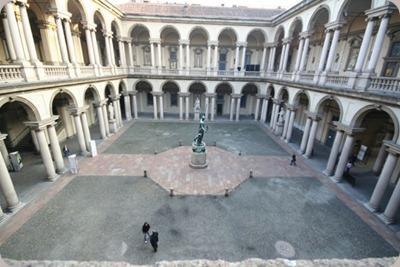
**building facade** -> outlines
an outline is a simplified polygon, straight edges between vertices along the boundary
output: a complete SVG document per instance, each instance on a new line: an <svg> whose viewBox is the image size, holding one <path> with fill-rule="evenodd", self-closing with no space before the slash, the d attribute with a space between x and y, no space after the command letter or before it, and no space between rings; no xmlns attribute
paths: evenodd
<svg viewBox="0 0 400 267"><path fill-rule="evenodd" d="M105 139L122 127L125 120L149 117L159 119L193 120L193 103L199 99L207 120L253 120L265 125L307 158L319 160L321 172L337 182L343 181L346 165L351 158L357 157L364 171L376 174L373 189L364 201L367 209L375 213L387 224L396 223L395 219L400 203L399 162L400 148L399 126L400 112L400 15L396 5L384 0L306 0L285 11L280 9L270 10L239 7L205 7L194 5L131 3L115 6L104 0L53 0L37 1L1 1L0 44L0 186L9 211L15 210L20 202L10 172L9 152L17 149L39 154L49 180L54 181L65 169L59 142L76 135L81 155L90 154L93 125L97 125L100 138ZM320 157L317 145L327 150L326 157ZM383 200L390 190L389 201Z"/></svg>

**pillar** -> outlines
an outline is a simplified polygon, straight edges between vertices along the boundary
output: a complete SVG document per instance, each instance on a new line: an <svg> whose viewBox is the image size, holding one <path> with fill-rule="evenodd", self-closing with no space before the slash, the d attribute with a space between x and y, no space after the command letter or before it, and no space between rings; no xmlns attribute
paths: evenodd
<svg viewBox="0 0 400 267"><path fill-rule="evenodd" d="M190 64L190 48L189 41L186 46L186 66L187 72L189 75L191 67Z"/></svg>
<svg viewBox="0 0 400 267"><path fill-rule="evenodd" d="M179 43L179 57L178 66L180 70L182 70L184 65L183 62L183 50L182 43Z"/></svg>
<svg viewBox="0 0 400 267"><path fill-rule="evenodd" d="M266 98L264 98L261 110L261 116L260 120L264 123L266 122L268 109L269 99L267 96Z"/></svg>
<svg viewBox="0 0 400 267"><path fill-rule="evenodd" d="M286 111L284 124L284 128L283 129L281 138L284 139L286 138L286 135L288 130L289 124L290 111L287 107Z"/></svg>
<svg viewBox="0 0 400 267"><path fill-rule="evenodd" d="M207 59L206 64L207 64L206 66L208 72L210 70L211 56L211 46L212 45L208 44L207 49L207 57L206 61Z"/></svg>
<svg viewBox="0 0 400 267"><path fill-rule="evenodd" d="M240 48L239 44L236 44L235 58L234 67L234 71L236 72L238 71L239 59L239 50Z"/></svg>
<svg viewBox="0 0 400 267"><path fill-rule="evenodd" d="M347 134L343 148L338 162L334 176L334 180L337 182L341 182L344 173L345 167L348 162L351 153L353 148L354 138L351 134Z"/></svg>
<svg viewBox="0 0 400 267"><path fill-rule="evenodd" d="M103 115L104 123L106 134L108 136L112 135L110 134L109 121L107 109L107 105L105 102L102 106Z"/></svg>
<svg viewBox="0 0 400 267"><path fill-rule="evenodd" d="M81 153L81 155L85 156L88 155L87 149L86 148L86 144L84 134L82 127L82 125L79 113L74 113L73 116L74 119L76 132L79 145Z"/></svg>
<svg viewBox="0 0 400 267"><path fill-rule="evenodd" d="M296 110L294 109L289 109L290 113L289 119L289 123L287 133L285 138L288 143L290 142L293 130L294 123L296 112Z"/></svg>
<svg viewBox="0 0 400 267"><path fill-rule="evenodd" d="M234 103L235 105L235 99L231 94L231 98L230 113L230 121L233 121L234 110L235 106Z"/></svg>
<svg viewBox="0 0 400 267"><path fill-rule="evenodd" d="M344 132L341 130L337 130L336 133L335 137L331 150L328 160L326 168L323 173L328 176L331 176L333 173L337 159L340 150L341 142L342 144L343 134Z"/></svg>
<svg viewBox="0 0 400 267"><path fill-rule="evenodd" d="M76 58L75 48L74 43L72 37L70 26L70 21L66 20L64 20L64 25L66 38L68 50L71 62L71 63L75 64L77 63Z"/></svg>
<svg viewBox="0 0 400 267"><path fill-rule="evenodd" d="M134 67L133 56L132 44L130 40L128 43L128 63L129 67L133 67L132 68Z"/></svg>
<svg viewBox="0 0 400 267"><path fill-rule="evenodd" d="M7 208L11 210L11 211L16 209L20 204L20 203L11 178L6 165L3 157L1 153L0 156L0 188L7 204Z"/></svg>
<svg viewBox="0 0 400 267"><path fill-rule="evenodd" d="M163 96L161 95L159 95L159 104L160 108L159 106L160 112L160 119L162 120L164 119L164 115L163 100Z"/></svg>
<svg viewBox="0 0 400 267"><path fill-rule="evenodd" d="M378 173L380 172L383 166L386 156L386 147L384 143L385 142L383 142L377 155L377 157L372 168L372 171L377 174ZM387 133L385 136L384 141L386 140L390 140L392 135L390 134L392 133Z"/></svg>
<svg viewBox="0 0 400 267"><path fill-rule="evenodd" d="M179 119L182 120L183 120L183 96L179 96Z"/></svg>
<svg viewBox="0 0 400 267"><path fill-rule="evenodd" d="M40 128L36 128L38 129L35 129L40 149L40 153L45 167L48 178L50 181L54 181L58 176L56 173L53 163L52 157L49 149L45 134L44 129Z"/></svg>
<svg viewBox="0 0 400 267"><path fill-rule="evenodd" d="M208 117L209 113L209 97L207 94L205 97L205 119L208 120L209 120L209 115Z"/></svg>
<svg viewBox="0 0 400 267"><path fill-rule="evenodd" d="M151 55L151 63L153 69L155 66L155 62L154 47L154 43L152 42L150 43Z"/></svg>
<svg viewBox="0 0 400 267"><path fill-rule="evenodd" d="M60 47L63 63L68 64L69 62L68 54L66 45L65 41L65 37L63 27L61 18L58 16L55 17L57 28L57 32L58 40Z"/></svg>
<svg viewBox="0 0 400 267"><path fill-rule="evenodd" d="M214 66L214 70L217 75L218 67L218 45L215 45L214 48L214 56L213 58L214 62L213 60Z"/></svg>
<svg viewBox="0 0 400 267"><path fill-rule="evenodd" d="M157 99L156 95L153 94L153 111L154 119L158 119L157 103Z"/></svg>
<svg viewBox="0 0 400 267"><path fill-rule="evenodd" d="M320 57L320 61L318 66L317 73L318 73L322 72L325 65L327 55L329 47L331 37L331 33L332 34L330 30L327 30L325 36L324 42L322 50Z"/></svg>
<svg viewBox="0 0 400 267"><path fill-rule="evenodd" d="M94 54L95 60L96 62L99 66L103 64L102 63L100 59L100 55L98 46L96 34L96 30L94 29L90 32L91 34L92 39ZM105 41L107 41L106 39Z"/></svg>
<svg viewBox="0 0 400 267"><path fill-rule="evenodd" d="M383 219L386 224L391 224L395 221L395 217L400 205L400 182L398 181L393 192L391 196L384 212L382 216Z"/></svg>
<svg viewBox="0 0 400 267"><path fill-rule="evenodd" d="M377 211L389 184L390 180L390 178L395 167L396 163L398 159L398 153L393 150L389 148L388 151L388 155L387 157L381 173L378 180L371 197L367 205L367 206L370 210L374 212Z"/></svg>
<svg viewBox="0 0 400 267"><path fill-rule="evenodd" d="M309 158L309 156L310 158L313 150L313 147L317 130L318 124L318 118L316 118L312 120L312 122L309 137L307 142L307 146L305 154L305 157Z"/></svg>
<svg viewBox="0 0 400 267"><path fill-rule="evenodd" d="M55 128L55 121L54 123L49 125L47 129L50 141L50 143L52 154L54 158L57 173L61 174L66 172L66 171L63 158L58 139L57 134Z"/></svg>
<svg viewBox="0 0 400 267"><path fill-rule="evenodd" d="M136 119L138 119L138 113L137 104L137 100L136 93L132 95L132 102L134 117Z"/></svg>
<svg viewBox="0 0 400 267"><path fill-rule="evenodd" d="M102 139L106 139L107 135L106 132L104 119L103 115L103 111L101 103L96 103L96 105L95 106L98 119L99 126L100 130L101 136Z"/></svg>
<svg viewBox="0 0 400 267"><path fill-rule="evenodd" d="M11 35L16 55L17 62L21 62L25 60L24 49L23 51L22 41L20 36L17 22L15 14L14 7L15 6L13 2L8 2L6 5L6 11L8 23L10 30Z"/></svg>
<svg viewBox="0 0 400 267"><path fill-rule="evenodd" d="M308 51L310 38L308 35L305 39L302 54L299 69L299 71L305 71L306 67L306 65L308 58Z"/></svg>
<svg viewBox="0 0 400 267"><path fill-rule="evenodd" d="M381 53L384 40L388 26L390 17L389 15L385 15L381 20L379 29L375 39L372 52L369 63L368 62L367 72L371 73L375 73L375 68L377 64L379 57L380 53Z"/></svg>
<svg viewBox="0 0 400 267"><path fill-rule="evenodd" d="M185 119L188 120L189 120L189 96L188 94L185 98L186 102L185 100L186 108L185 108L186 110L185 115Z"/></svg>
<svg viewBox="0 0 400 267"><path fill-rule="evenodd" d="M241 97L239 96L237 97L236 106L236 121L238 122L240 117L240 113Z"/></svg>
<svg viewBox="0 0 400 267"><path fill-rule="evenodd" d="M302 139L300 147L300 152L303 153L305 152L309 135L311 126L312 119L309 117L308 116L306 122L305 127L303 133Z"/></svg>
<svg viewBox="0 0 400 267"><path fill-rule="evenodd" d="M214 121L215 111L215 98L216 98L214 94L211 98L211 121Z"/></svg>
<svg viewBox="0 0 400 267"><path fill-rule="evenodd" d="M340 29L340 27L337 27L334 31L334 33L330 47L326 65L325 70L326 72L330 72L331 70L335 55L337 46L339 41Z"/></svg>
<svg viewBox="0 0 400 267"><path fill-rule="evenodd" d="M283 59L282 70L282 72L286 72L287 69L288 59L290 47L290 41L287 41L286 45L285 45L286 47Z"/></svg>
<svg viewBox="0 0 400 267"><path fill-rule="evenodd" d="M85 140L85 143L88 150L90 150L91 144L90 145L91 139L90 132L88 124L86 112L82 112L81 115L82 126Z"/></svg>
<svg viewBox="0 0 400 267"><path fill-rule="evenodd" d="M110 44L109 39L109 34L105 33L103 35L105 39L106 52L107 60L107 64L108 62L107 66L112 66L112 60Z"/></svg>
<svg viewBox="0 0 400 267"><path fill-rule="evenodd" d="M304 38L300 38L299 45L298 47L296 60L295 65L295 71L298 71L300 67L301 58L303 50L304 42Z"/></svg>
<svg viewBox="0 0 400 267"><path fill-rule="evenodd" d="M243 45L242 54L241 67L241 71L244 72L245 72L245 62L246 52L247 44L245 44Z"/></svg>
<svg viewBox="0 0 400 267"><path fill-rule="evenodd" d="M20 5L20 9L22 24L23 24L24 34L26 41L30 58L32 62L36 62L39 61L37 55L34 41L30 24L29 19L26 8L26 3L25 5L24 3Z"/></svg>
<svg viewBox="0 0 400 267"><path fill-rule="evenodd" d="M88 55L90 64L93 65L97 62L95 62L94 51L94 47L92 41L91 34L89 28L85 27L85 31L87 47Z"/></svg>
<svg viewBox="0 0 400 267"><path fill-rule="evenodd" d="M260 68L260 72L264 72L265 70L265 64L266 54L267 48L268 47L264 46L261 60Z"/></svg>
<svg viewBox="0 0 400 267"><path fill-rule="evenodd" d="M9 158L9 154L6 146L4 142L4 138L5 139L7 135L5 134L0 134L0 153L2 154L4 162L5 162L7 169L11 169L12 167Z"/></svg>
<svg viewBox="0 0 400 267"><path fill-rule="evenodd" d="M258 96L257 95L256 102L254 113L254 120L257 121L258 121L259 111L260 101L260 97Z"/></svg>
<svg viewBox="0 0 400 267"><path fill-rule="evenodd" d="M375 22L373 18L369 18L368 21L366 29L363 37L362 42L355 66L354 71L358 73L362 71L367 55L368 47L369 47Z"/></svg>
<svg viewBox="0 0 400 267"><path fill-rule="evenodd" d="M159 41L158 43L157 41L158 56L157 54L158 58L158 64L157 64L159 69L161 70L162 68L162 64L161 49L161 41Z"/></svg>
<svg viewBox="0 0 400 267"><path fill-rule="evenodd" d="M130 100L129 94L127 94L125 95L124 96L125 112L126 120L128 120L128 121L132 119L131 112L132 114Z"/></svg>
<svg viewBox="0 0 400 267"><path fill-rule="evenodd" d="M2 19L4 31L6 39L7 49L9 53L10 57L13 62L17 60L15 51L11 34L7 17L3 17Z"/></svg>
<svg viewBox="0 0 400 267"><path fill-rule="evenodd" d="M110 44L110 48L111 62L112 66L116 66L115 57L115 50L113 42L113 35L111 32L108 37L108 40Z"/></svg>

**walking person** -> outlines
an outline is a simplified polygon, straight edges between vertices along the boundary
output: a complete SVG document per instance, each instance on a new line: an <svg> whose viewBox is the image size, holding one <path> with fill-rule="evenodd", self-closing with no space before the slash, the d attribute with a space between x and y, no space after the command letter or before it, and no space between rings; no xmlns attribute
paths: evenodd
<svg viewBox="0 0 400 267"><path fill-rule="evenodd" d="M158 246L158 240L159 242L158 236L158 232L154 232L156 231L152 232L151 236L150 237L150 241L152 248L153 246L154 252L157 252Z"/></svg>
<svg viewBox="0 0 400 267"><path fill-rule="evenodd" d="M350 170L353 166L353 163L351 161L350 159L346 165L345 171L346 175L349 175Z"/></svg>
<svg viewBox="0 0 400 267"><path fill-rule="evenodd" d="M70 151L67 146L68 145L64 145L63 151L64 157L68 157L70 155Z"/></svg>
<svg viewBox="0 0 400 267"><path fill-rule="evenodd" d="M292 158L290 164L290 166L293 166L291 165L296 166L296 155L294 154L293 153Z"/></svg>
<svg viewBox="0 0 400 267"><path fill-rule="evenodd" d="M146 222L145 222L142 227L142 231L144 235L144 243L147 243L150 238L149 229L150 231L150 225Z"/></svg>

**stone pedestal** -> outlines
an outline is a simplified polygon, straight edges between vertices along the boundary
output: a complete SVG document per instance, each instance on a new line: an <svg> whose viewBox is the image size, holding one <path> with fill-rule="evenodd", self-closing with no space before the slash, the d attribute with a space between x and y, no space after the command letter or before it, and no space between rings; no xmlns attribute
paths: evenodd
<svg viewBox="0 0 400 267"><path fill-rule="evenodd" d="M275 134L279 136L280 135L282 135L284 126L284 123L282 122L278 122L276 127Z"/></svg>
<svg viewBox="0 0 400 267"><path fill-rule="evenodd" d="M194 168L195 169L200 169L205 168L208 166L206 158L206 151L202 152L196 152L192 151L191 158L190 167Z"/></svg>
<svg viewBox="0 0 400 267"><path fill-rule="evenodd" d="M198 121L200 117L199 116L199 112L197 111L195 111L194 116L194 120L197 121Z"/></svg>
<svg viewBox="0 0 400 267"><path fill-rule="evenodd" d="M117 123L116 119L111 119L110 121L109 119L109 124L111 134L112 133L116 133L117 131Z"/></svg>

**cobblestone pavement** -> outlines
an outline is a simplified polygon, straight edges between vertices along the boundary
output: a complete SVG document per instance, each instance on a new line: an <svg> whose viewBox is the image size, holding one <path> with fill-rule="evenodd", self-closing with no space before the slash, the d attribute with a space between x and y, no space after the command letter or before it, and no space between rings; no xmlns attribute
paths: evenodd
<svg viewBox="0 0 400 267"><path fill-rule="evenodd" d="M193 169L189 166L191 151L191 147L184 146L172 149L156 155L144 154L139 155L125 154L101 154L80 168L80 175L137 176L142 176L146 170L148 177L167 190L173 189L175 194L204 195L217 194L224 194L225 189L232 190L245 180L249 178L250 170L252 170L254 176L269 177L287 177L310 176L310 172L304 171L301 167L288 166L290 158L279 156L241 156L216 147L207 147L208 167L205 169Z"/></svg>

